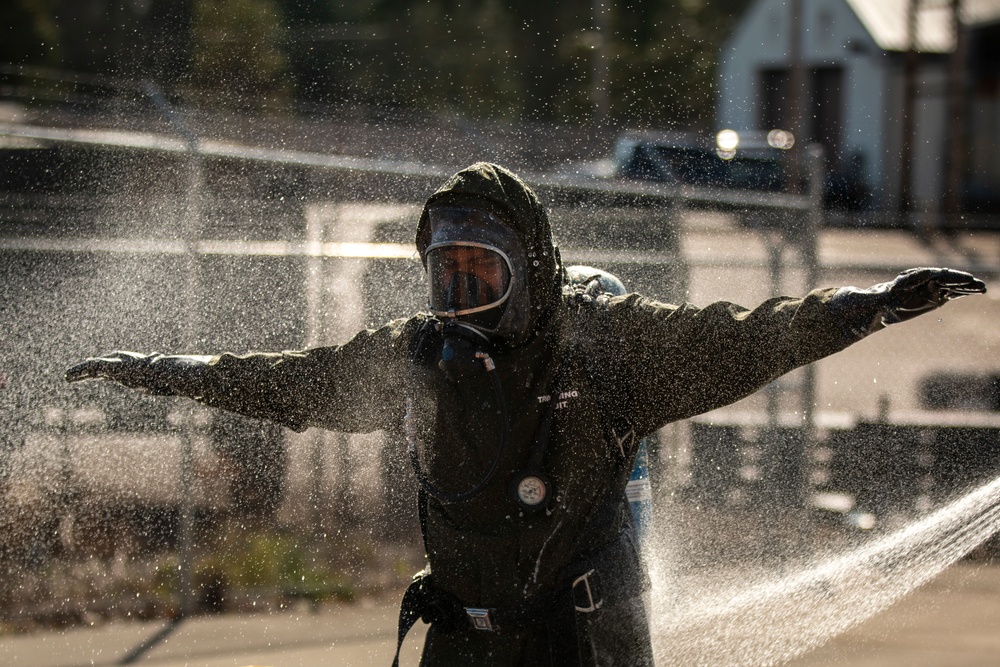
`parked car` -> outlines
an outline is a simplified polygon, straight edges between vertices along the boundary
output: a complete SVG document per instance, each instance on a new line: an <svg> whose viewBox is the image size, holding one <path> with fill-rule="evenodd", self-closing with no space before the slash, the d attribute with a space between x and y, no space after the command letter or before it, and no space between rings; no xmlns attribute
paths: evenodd
<svg viewBox="0 0 1000 667"><path fill-rule="evenodd" d="M770 191L782 190L786 181L783 150L766 144L747 147L720 145L717 139L687 133L643 134L626 133L618 138L615 150L615 176L619 178L644 180L710 187L721 187Z"/></svg>
<svg viewBox="0 0 1000 667"><path fill-rule="evenodd" d="M739 133L726 129L714 137L685 133L624 133L617 139L612 172L616 178L768 192L787 191L789 176L789 150L794 144L794 138L786 131ZM871 203L868 189L860 178L860 171L854 161L849 161L851 169L827 173L825 177L825 203L827 207L857 210L866 208Z"/></svg>
<svg viewBox="0 0 1000 667"><path fill-rule="evenodd" d="M614 175L618 178L707 186L720 186L725 178L723 161L716 155L712 147L686 135L671 135L667 138L629 135L624 135L616 142L614 163L615 167Z"/></svg>

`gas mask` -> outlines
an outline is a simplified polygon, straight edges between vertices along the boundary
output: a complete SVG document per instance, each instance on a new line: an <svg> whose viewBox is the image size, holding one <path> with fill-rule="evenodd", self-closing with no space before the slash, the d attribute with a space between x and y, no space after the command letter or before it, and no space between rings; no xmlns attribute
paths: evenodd
<svg viewBox="0 0 1000 667"><path fill-rule="evenodd" d="M472 343L496 346L521 341L526 334L530 312L529 295L526 282L527 262L521 241L513 230L495 215L482 209L462 206L434 206L427 210L430 234L426 246L421 251L429 282L429 310L444 321L446 334L449 330Z"/></svg>
<svg viewBox="0 0 1000 667"><path fill-rule="evenodd" d="M471 325L491 331L496 328L504 312L504 305L511 294L513 266L508 256L498 248L482 243L470 241L453 241L432 244L425 250L425 255L430 285L429 305L432 312L440 317L459 319Z"/></svg>

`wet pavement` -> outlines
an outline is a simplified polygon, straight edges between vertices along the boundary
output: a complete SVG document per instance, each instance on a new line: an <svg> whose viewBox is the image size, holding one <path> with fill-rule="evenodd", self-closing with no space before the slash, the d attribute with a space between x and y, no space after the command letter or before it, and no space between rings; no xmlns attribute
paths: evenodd
<svg viewBox="0 0 1000 667"><path fill-rule="evenodd" d="M329 606L314 612L305 607L273 613L202 616L185 621L131 664L163 667L212 667L256 665L299 667L326 665L391 665L395 645L398 596ZM168 624L162 622L112 623L92 628L76 628L60 632L44 632L0 639L0 665L23 667L62 667L119 665L140 646L166 628ZM417 665L424 629L418 624L404 646L402 665Z"/></svg>
<svg viewBox="0 0 1000 667"><path fill-rule="evenodd" d="M927 584L885 611L834 639L818 649L786 664L793 667L994 667L1000 664L1000 564L982 565L964 562L950 568Z"/></svg>
<svg viewBox="0 0 1000 667"><path fill-rule="evenodd" d="M1000 564L985 565L963 561L890 608L817 649L786 664L793 667L989 667L1000 665ZM187 621L133 664L163 667L243 667L254 664L275 667L318 667L322 665L389 665L395 649L396 597L325 608L315 614L304 608L277 613L200 617ZM114 665L165 626L161 623L115 623L102 626L0 639L0 664L20 667L64 667ZM418 624L404 646L402 665L417 665L424 627Z"/></svg>

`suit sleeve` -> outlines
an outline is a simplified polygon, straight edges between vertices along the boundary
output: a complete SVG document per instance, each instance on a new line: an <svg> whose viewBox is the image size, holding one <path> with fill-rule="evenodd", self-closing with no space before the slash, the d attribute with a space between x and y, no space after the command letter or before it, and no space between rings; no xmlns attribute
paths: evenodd
<svg viewBox="0 0 1000 667"><path fill-rule="evenodd" d="M835 290L815 290L803 298L776 297L751 310L723 301L705 307L665 305L633 294L611 302L608 332L621 355L607 355L613 367L606 368L622 411L640 434L649 433L669 422L700 414L733 403L788 372L846 348L859 339L828 304Z"/></svg>
<svg viewBox="0 0 1000 667"><path fill-rule="evenodd" d="M409 336L412 321L399 321L376 330L363 330L344 345L289 352L237 355L228 353L213 357L204 370L192 397L205 404L251 417L270 420L298 431L314 426L347 432L369 432L390 427L400 419L403 411Z"/></svg>

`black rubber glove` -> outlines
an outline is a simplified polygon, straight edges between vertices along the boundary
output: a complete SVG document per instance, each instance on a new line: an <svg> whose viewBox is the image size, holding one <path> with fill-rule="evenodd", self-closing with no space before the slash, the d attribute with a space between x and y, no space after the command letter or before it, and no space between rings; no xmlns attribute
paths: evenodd
<svg viewBox="0 0 1000 667"><path fill-rule="evenodd" d="M916 268L902 272L893 281L869 288L874 292L884 292L886 299L885 310L882 315L882 324L887 325L908 320L921 314L937 308L949 301L966 295L986 293L985 283L966 272L943 268Z"/></svg>
<svg viewBox="0 0 1000 667"><path fill-rule="evenodd" d="M106 356L89 358L67 370L64 376L69 383L93 379L111 380L128 387L138 389L153 395L194 395L197 391L198 382L211 357L187 356L167 356L160 354L145 355L126 351L116 351Z"/></svg>
<svg viewBox="0 0 1000 667"><path fill-rule="evenodd" d="M967 272L943 268L912 268L901 273L891 281L873 286L864 290L853 287L842 287L831 299L829 305L841 314L850 330L856 335L861 337L892 324L908 320L937 308L951 300L967 295L986 293L986 284Z"/></svg>

